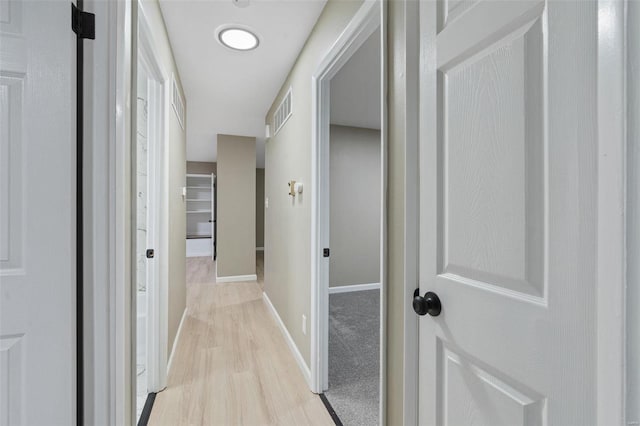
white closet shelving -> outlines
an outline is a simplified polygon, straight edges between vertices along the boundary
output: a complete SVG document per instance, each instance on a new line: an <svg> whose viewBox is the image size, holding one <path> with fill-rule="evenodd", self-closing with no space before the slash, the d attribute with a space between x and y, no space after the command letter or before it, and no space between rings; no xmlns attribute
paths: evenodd
<svg viewBox="0 0 640 426"><path fill-rule="evenodd" d="M215 236L215 200L214 195L215 175L211 174L186 174L187 193L186 200L187 226L186 245L187 257L214 256Z"/></svg>

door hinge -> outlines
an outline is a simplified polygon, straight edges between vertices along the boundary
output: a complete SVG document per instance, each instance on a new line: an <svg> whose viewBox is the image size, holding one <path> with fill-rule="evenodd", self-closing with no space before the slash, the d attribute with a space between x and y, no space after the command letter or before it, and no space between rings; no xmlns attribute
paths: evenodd
<svg viewBox="0 0 640 426"><path fill-rule="evenodd" d="M88 39L95 40L95 14L83 11L79 9L72 3L72 29L80 39Z"/></svg>
<svg viewBox="0 0 640 426"><path fill-rule="evenodd" d="M330 257L330 249L328 248L324 248L323 251L323 257L327 258Z"/></svg>

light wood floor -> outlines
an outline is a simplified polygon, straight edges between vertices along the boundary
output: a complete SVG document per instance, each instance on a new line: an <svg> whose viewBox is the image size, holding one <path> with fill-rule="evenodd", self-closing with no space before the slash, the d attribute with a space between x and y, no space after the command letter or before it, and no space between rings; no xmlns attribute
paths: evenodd
<svg viewBox="0 0 640 426"><path fill-rule="evenodd" d="M275 321L262 300L263 276L263 258L259 252L257 270L259 282L215 283L215 263L207 258L187 258L187 314L168 379L168 388L156 396L149 425L334 425L319 397L310 391Z"/></svg>

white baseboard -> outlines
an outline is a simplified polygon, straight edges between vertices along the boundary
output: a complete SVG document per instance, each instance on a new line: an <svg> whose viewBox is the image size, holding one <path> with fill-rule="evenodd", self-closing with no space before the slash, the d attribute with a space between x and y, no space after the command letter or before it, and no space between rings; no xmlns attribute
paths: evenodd
<svg viewBox="0 0 640 426"><path fill-rule="evenodd" d="M216 274L216 282L220 283L231 282L238 282L257 281L257 276L258 275L255 274L251 275L242 275L234 276L218 277Z"/></svg>
<svg viewBox="0 0 640 426"><path fill-rule="evenodd" d="M258 247L257 246L256 251L264 251L264 247Z"/></svg>
<svg viewBox="0 0 640 426"><path fill-rule="evenodd" d="M299 367L309 387L311 388L311 372L309 367L306 363L304 359L275 308L265 292L263 292L263 300L268 309L271 313L276 321Z"/></svg>
<svg viewBox="0 0 640 426"><path fill-rule="evenodd" d="M359 291L372 290L379 290L381 286L380 287L380 283L369 283L365 284L361 284L343 286L329 287L328 293L331 294L351 292Z"/></svg>
<svg viewBox="0 0 640 426"><path fill-rule="evenodd" d="M187 310L185 309L181 318L177 332L173 343L171 352L167 365L167 375L169 374L176 349L178 343L180 338L187 312Z"/></svg>

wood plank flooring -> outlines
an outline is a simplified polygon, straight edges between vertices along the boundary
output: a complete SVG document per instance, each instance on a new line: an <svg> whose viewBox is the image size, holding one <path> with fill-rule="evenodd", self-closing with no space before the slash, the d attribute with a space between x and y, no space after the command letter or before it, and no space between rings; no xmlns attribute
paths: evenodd
<svg viewBox="0 0 640 426"><path fill-rule="evenodd" d="M310 391L275 321L262 300L263 276L263 254L258 252L257 269L259 282L215 283L215 263L208 258L187 258L187 313L168 379L168 388L157 395L148 425L334 425L319 397Z"/></svg>

